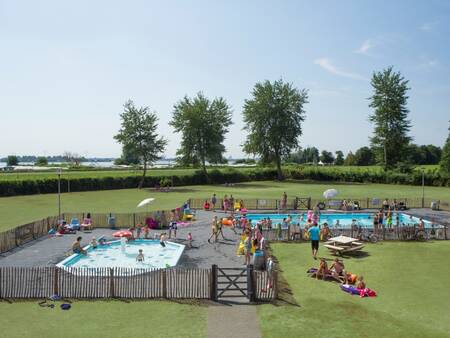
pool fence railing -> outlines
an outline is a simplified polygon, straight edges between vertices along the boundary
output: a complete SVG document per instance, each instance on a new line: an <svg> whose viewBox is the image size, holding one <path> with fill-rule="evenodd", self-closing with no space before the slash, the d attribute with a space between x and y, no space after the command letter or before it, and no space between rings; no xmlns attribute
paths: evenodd
<svg viewBox="0 0 450 338"><path fill-rule="evenodd" d="M343 210L343 202L347 201L347 207L345 211L352 211L354 206L358 205L358 209L381 209L384 198L349 198L317 199L309 197L296 197L292 198L288 198L284 206L280 199L244 199L234 198L235 202L242 200L245 208L249 210L309 210L322 203L325 209L338 209ZM450 202L437 199L427 198L397 198L396 201L399 206L407 208L433 208L436 210L450 211ZM209 203L211 199L189 198L189 206L193 209L202 209L206 199ZM217 198L216 209L221 209L223 205L223 199ZM391 202L395 199L388 199Z"/></svg>

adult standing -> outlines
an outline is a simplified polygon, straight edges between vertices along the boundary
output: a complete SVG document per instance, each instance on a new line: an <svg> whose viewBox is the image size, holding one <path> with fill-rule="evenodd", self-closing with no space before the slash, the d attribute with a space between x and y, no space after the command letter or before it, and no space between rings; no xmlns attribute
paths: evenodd
<svg viewBox="0 0 450 338"><path fill-rule="evenodd" d="M285 210L287 206L287 196L286 192L283 192L281 200L281 209Z"/></svg>
<svg viewBox="0 0 450 338"><path fill-rule="evenodd" d="M212 210L215 211L216 204L217 202L217 198L215 193L214 193L211 199Z"/></svg>
<svg viewBox="0 0 450 338"><path fill-rule="evenodd" d="M309 235L311 242L312 254L314 259L317 259L317 255L319 247L320 230L318 225L317 223L313 223L313 224L308 230Z"/></svg>
<svg viewBox="0 0 450 338"><path fill-rule="evenodd" d="M210 243L210 241L214 236L214 242L217 242L218 234L218 217L216 216L214 216L211 227L211 235L208 240L208 243Z"/></svg>

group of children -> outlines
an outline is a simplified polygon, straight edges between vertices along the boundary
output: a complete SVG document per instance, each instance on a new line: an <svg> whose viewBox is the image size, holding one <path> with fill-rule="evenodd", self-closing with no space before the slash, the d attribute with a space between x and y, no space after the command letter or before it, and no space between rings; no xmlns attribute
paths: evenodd
<svg viewBox="0 0 450 338"><path fill-rule="evenodd" d="M324 258L320 258L320 262L319 267L315 273L316 280L320 278L325 279L329 276L336 280L340 280L343 284L355 284L357 289L365 289L366 287L363 275L357 276L346 271L343 261L342 261L337 258L335 258L331 266L329 268L327 262Z"/></svg>

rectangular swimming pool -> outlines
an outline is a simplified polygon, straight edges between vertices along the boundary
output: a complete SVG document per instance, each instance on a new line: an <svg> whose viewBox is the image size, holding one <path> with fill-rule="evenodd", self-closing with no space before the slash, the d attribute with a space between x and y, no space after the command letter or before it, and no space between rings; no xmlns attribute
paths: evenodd
<svg viewBox="0 0 450 338"><path fill-rule="evenodd" d="M351 224L355 221L356 225L365 228L373 228L373 219L374 213L333 213L321 212L319 218L318 223L321 225L327 222L329 226L337 226L344 229L351 229ZM290 215L292 218L292 223L301 225L302 226L306 224L307 220L307 212L294 214L246 214L247 219L252 221L252 225L264 219L271 218L273 226L278 223L282 223L283 219L288 217ZM398 212L399 220L399 225L413 225L419 223L419 218L406 213ZM439 228L443 226L433 223L430 221L424 219L425 228ZM394 227L396 223L396 214L394 212L392 222ZM386 217L383 222L386 226Z"/></svg>
<svg viewBox="0 0 450 338"><path fill-rule="evenodd" d="M171 242L165 242L165 247L161 246L159 240L136 239L128 242L124 246L119 239L109 242L105 245L98 245L95 249L89 245L85 249L88 254L74 254L57 264L58 267L67 268L102 268L106 267L111 268L122 267L143 269L166 268L176 266L186 246ZM137 262L136 257L141 248L144 258L144 262Z"/></svg>

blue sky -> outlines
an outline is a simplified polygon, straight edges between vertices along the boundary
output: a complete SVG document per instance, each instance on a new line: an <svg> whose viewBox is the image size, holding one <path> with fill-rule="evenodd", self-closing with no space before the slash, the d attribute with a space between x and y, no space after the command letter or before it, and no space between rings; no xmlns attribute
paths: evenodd
<svg viewBox="0 0 450 338"><path fill-rule="evenodd" d="M233 108L234 125L226 140L227 156L241 156L241 145L245 137L241 120L242 106L256 81L282 79L309 90L310 102L306 107L307 115L301 140L302 146L315 145L321 149L349 151L367 144L372 128L368 120L370 112L367 99L371 94L370 81L371 73L391 65L410 80L410 118L413 124L411 133L416 143L442 145L447 135L450 104L450 1L164 1L0 1L0 157L9 154L59 154L69 150L85 156L119 156L121 147L112 139L120 125L119 115L126 100L131 98L139 105L147 105L158 112L160 132L170 140L166 154L173 157L180 138L168 127L173 105L186 94L191 96L202 90L209 97L224 96Z"/></svg>

